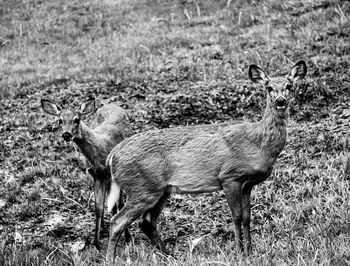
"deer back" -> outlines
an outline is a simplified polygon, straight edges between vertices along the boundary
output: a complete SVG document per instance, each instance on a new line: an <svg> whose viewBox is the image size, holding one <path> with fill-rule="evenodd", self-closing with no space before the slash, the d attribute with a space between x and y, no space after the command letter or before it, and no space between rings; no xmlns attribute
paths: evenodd
<svg viewBox="0 0 350 266"><path fill-rule="evenodd" d="M110 138L112 142L117 143L121 142L124 138L129 137L132 133L131 125L127 111L116 104L111 103L104 106L97 110L90 124L90 126L96 134L101 136L105 136L105 138Z"/></svg>

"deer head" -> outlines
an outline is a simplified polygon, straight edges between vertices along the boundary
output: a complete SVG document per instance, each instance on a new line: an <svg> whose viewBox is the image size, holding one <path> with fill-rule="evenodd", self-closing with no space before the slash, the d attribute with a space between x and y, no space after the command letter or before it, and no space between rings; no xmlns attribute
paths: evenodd
<svg viewBox="0 0 350 266"><path fill-rule="evenodd" d="M307 72L307 69L305 61L300 61L294 65L286 77L278 77L272 78L268 76L264 70L260 67L256 65L250 65L249 70L249 76L251 80L255 83L259 83L265 86L268 97L268 101L267 103L269 107L276 111L279 116L284 117L289 103L289 96L295 82L296 81L304 78Z"/></svg>
<svg viewBox="0 0 350 266"><path fill-rule="evenodd" d="M59 123L62 129L62 138L68 142L72 140L81 138L81 121L83 117L94 112L95 110L95 100L93 99L81 104L79 111L74 111L68 108L63 110L57 105L50 100L42 99L41 104L42 109L47 113L54 116L59 117Z"/></svg>

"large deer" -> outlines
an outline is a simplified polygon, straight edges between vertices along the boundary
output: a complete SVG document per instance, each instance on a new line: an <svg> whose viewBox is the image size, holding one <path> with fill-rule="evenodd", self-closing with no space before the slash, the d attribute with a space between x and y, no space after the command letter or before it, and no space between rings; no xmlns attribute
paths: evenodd
<svg viewBox="0 0 350 266"><path fill-rule="evenodd" d="M41 101L42 109L48 114L59 117L59 122L62 129L62 138L68 142L73 141L85 158L85 164L87 171L94 179L95 205L95 210L96 218L94 243L99 250L100 248L100 236L101 226L103 226L104 206L106 191L110 184L110 177L106 175L105 162L109 153L116 145L126 138L133 134L127 112L116 104L112 103L105 105L96 112L91 123L90 127L83 123L82 118L95 112L95 100L90 100L82 104L79 111L68 109L61 110L61 108L49 100L43 99ZM126 228L126 240L130 240L130 234ZM123 207L122 197L118 206Z"/></svg>
<svg viewBox="0 0 350 266"><path fill-rule="evenodd" d="M109 210L119 203L120 189L124 190L127 196L127 200L120 212L112 216L110 226L110 236L107 252L107 258L112 260L116 251L116 246L122 231L142 214L140 228L161 251L166 252L166 248L160 237L156 227L158 218L170 193L203 193L223 190L233 216L235 239L238 248L248 254L251 248L250 223L251 212L250 207L250 197L253 186L267 179L271 173L276 160L286 143L289 96L294 83L306 76L307 68L304 61L300 61L292 67L289 74L285 77L270 78L263 69L256 65L249 65L249 76L252 81L263 85L266 91L267 99L266 107L263 117L260 121L252 123L246 122L227 126L215 131L208 132L199 130L194 127L180 127L162 130L155 130L135 135L116 146L109 155L106 162L112 178L108 201Z"/></svg>

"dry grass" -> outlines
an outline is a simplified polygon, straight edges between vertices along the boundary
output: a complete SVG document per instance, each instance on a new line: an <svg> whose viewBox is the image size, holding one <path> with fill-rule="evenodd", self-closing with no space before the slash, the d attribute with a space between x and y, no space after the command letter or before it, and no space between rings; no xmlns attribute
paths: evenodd
<svg viewBox="0 0 350 266"><path fill-rule="evenodd" d="M132 228L134 243L126 247L121 243L117 265L348 265L350 261L350 189L347 128L349 117L349 65L350 5L344 1L251 1L251 5L244 1L158 1L143 0L123 1L69 0L55 1L14 0L0 2L0 77L1 111L0 136L0 265L104 265L104 256L88 244L92 237L94 216L90 190L72 148L60 142L57 124L39 112L39 98L46 97L75 104L89 95L95 96L99 102L117 101L132 113L135 131L171 126L225 121L231 118L259 119L264 100L264 93L247 82L247 66L254 62L268 68L271 75L285 73L293 62L304 58L307 62L309 71L306 80L297 87L291 109L291 118L288 145L277 161L272 177L253 190L252 228L253 254L245 258L235 250L232 233L232 221L226 201L222 193L196 196L173 196L159 220L159 229L176 258L167 257L154 250L135 224ZM107 227L103 234L107 238Z"/></svg>

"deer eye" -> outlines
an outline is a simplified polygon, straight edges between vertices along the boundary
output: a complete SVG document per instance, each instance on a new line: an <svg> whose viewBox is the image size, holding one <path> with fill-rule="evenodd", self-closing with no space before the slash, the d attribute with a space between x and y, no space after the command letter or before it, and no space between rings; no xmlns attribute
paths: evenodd
<svg viewBox="0 0 350 266"><path fill-rule="evenodd" d="M271 86L267 86L267 89L269 93L273 91L273 88Z"/></svg>
<svg viewBox="0 0 350 266"><path fill-rule="evenodd" d="M80 120L79 118L74 118L73 122L76 124L79 124Z"/></svg>
<svg viewBox="0 0 350 266"><path fill-rule="evenodd" d="M292 87L292 85L291 84L287 84L286 86L286 90L289 90L290 91Z"/></svg>
<svg viewBox="0 0 350 266"><path fill-rule="evenodd" d="M59 117L58 122L60 126L63 122L63 119L61 118L60 119Z"/></svg>

